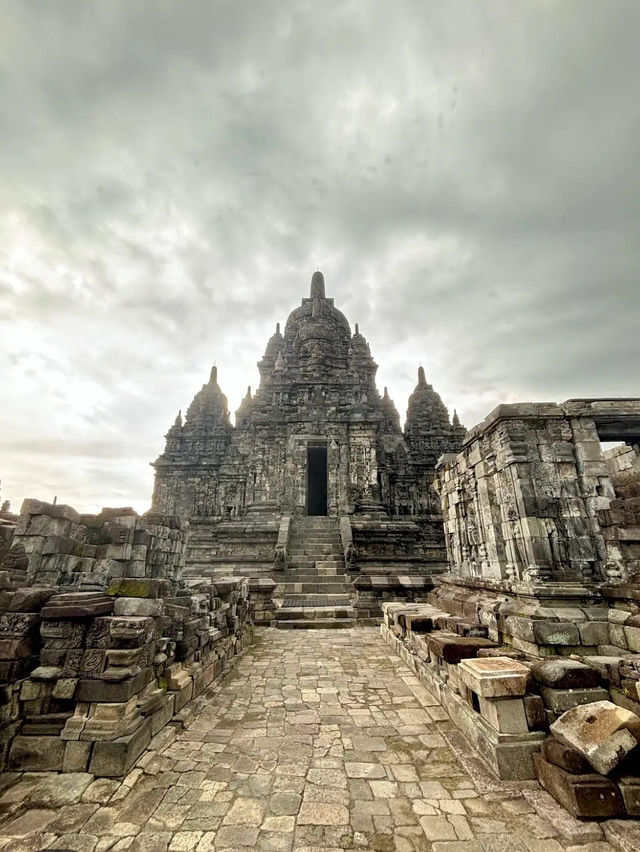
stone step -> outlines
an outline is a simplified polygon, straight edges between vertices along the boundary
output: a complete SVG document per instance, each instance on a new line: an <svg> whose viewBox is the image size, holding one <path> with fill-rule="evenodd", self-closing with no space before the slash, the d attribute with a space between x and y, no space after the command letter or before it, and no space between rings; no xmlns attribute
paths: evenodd
<svg viewBox="0 0 640 852"><path fill-rule="evenodd" d="M342 629L356 627L356 620L351 618L339 619L324 618L315 620L297 619L280 621L276 619L276 627L279 629L296 629L300 630L313 629Z"/></svg>
<svg viewBox="0 0 640 852"><path fill-rule="evenodd" d="M317 572L306 568L303 570L287 570L281 578L283 582L323 582L337 584L351 584L351 578L345 572L337 573L333 573Z"/></svg>
<svg viewBox="0 0 640 852"><path fill-rule="evenodd" d="M335 594L341 597L347 596L351 594L352 588L350 584L319 582L317 577L315 581L306 581L302 582L296 581L283 583L277 587L275 597L280 596L298 594Z"/></svg>
<svg viewBox="0 0 640 852"><path fill-rule="evenodd" d="M330 605L328 606L312 606L308 607L302 606L282 607L277 610L277 619L284 621L302 619L310 620L325 619L335 619L356 618L356 611L352 606L348 605L334 606Z"/></svg>
<svg viewBox="0 0 640 852"><path fill-rule="evenodd" d="M289 555L333 555L337 557L341 555L341 551L331 547L330 545L322 545L316 546L307 545L303 546L289 547L287 551Z"/></svg>

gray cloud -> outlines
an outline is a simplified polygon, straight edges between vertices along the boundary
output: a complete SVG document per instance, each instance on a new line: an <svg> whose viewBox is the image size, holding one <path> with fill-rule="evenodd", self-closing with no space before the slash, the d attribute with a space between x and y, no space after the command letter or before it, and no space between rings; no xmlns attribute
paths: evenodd
<svg viewBox="0 0 640 852"><path fill-rule="evenodd" d="M635 0L560 0L476 3L471 0L317 3L261 0L218 3L106 0L30 4L10 0L0 7L0 338L4 357L0 380L3 494L14 499L51 494L88 510L107 503L149 505L152 461L178 408L185 408L216 360L232 411L257 377L256 363L271 332L304 295L316 265L324 269L328 293L370 340L380 375L403 413L420 361L449 406L470 426L502 400L637 394L640 191L637 157L640 128L638 35L640 11Z"/></svg>

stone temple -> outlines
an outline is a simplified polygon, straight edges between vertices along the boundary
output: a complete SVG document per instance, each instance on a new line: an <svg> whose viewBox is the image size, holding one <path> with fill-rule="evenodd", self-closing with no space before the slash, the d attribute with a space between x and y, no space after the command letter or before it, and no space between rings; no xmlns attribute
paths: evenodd
<svg viewBox="0 0 640 852"><path fill-rule="evenodd" d="M29 498L17 515L0 506L0 773L0 849L104 850L339 849L586 851L640 850L640 398L605 398L501 404L466 433L419 370L404 429L392 401L375 387L376 367L366 341L325 296L323 276L315 272L309 295L267 343L255 397L248 392L232 424L216 371L168 433L165 451L157 460L153 507L141 517L129 507L105 508L95 515Z"/></svg>
<svg viewBox="0 0 640 852"><path fill-rule="evenodd" d="M282 334L278 324L258 365L261 380L254 397L249 389L231 425L226 396L219 387L216 367L189 407L184 424L180 414L166 436L166 449L155 463L154 511L179 515L189 521L191 532L186 575L196 577L217 573L272 577L280 583L282 593L304 594L298 605L323 604L315 615L331 615L329 608L338 601L357 604L361 618L378 614L374 600L411 586L421 589L447 567L439 499L432 486L437 460L442 454L460 451L465 431L454 412L453 423L442 401L419 368L418 382L410 398L404 430L386 388L381 396L375 382L377 365L357 324L353 333L346 318L326 296L323 274L313 273L309 297L290 313ZM350 577L327 577L345 572L345 559Z"/></svg>

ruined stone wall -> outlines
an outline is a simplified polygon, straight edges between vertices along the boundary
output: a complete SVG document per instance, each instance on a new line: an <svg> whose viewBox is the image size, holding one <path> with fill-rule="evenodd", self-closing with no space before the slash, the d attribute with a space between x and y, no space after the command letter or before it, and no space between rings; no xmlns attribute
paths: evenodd
<svg viewBox="0 0 640 852"><path fill-rule="evenodd" d="M550 582L590 584L628 575L630 568L616 538L604 535L601 512L609 510L616 496L612 479L602 452L597 426L589 411L564 410L555 404L523 404L498 407L486 420L468 434L462 453L448 460L438 472L436 485L441 497L448 554L452 572L459 577L504 580L533 584Z"/></svg>
<svg viewBox="0 0 640 852"><path fill-rule="evenodd" d="M132 510L105 509L97 516L80 515L69 507L26 500L10 548L1 565L12 586L0 593L0 768L23 770L86 771L101 776L124 775L151 739L170 720L179 725L188 702L203 691L252 637L252 609L262 623L269 621L273 607L271 600L273 584L257 583L253 602L245 578L216 577L216 582L190 580L187 585L180 579L184 562L186 528L180 519L149 513L139 518Z"/></svg>
<svg viewBox="0 0 640 852"><path fill-rule="evenodd" d="M615 495L607 508L601 509L596 513L609 547L618 549L628 577L640 578L640 445L624 445L605 451L604 456L611 479Z"/></svg>
<svg viewBox="0 0 640 852"><path fill-rule="evenodd" d="M80 588L105 588L110 579L118 576L162 578L177 582L183 569L187 525L178 518L150 512L140 517L131 508L105 509L97 515L80 514L69 506L50 504L32 499L24 501L9 550L2 565L12 572L13 585L74 585Z"/></svg>

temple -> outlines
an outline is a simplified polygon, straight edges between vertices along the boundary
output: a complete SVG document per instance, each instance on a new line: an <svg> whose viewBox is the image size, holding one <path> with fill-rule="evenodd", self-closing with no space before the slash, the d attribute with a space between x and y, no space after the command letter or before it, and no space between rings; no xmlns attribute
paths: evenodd
<svg viewBox="0 0 640 852"><path fill-rule="evenodd" d="M422 589L432 575L447 568L439 500L432 486L438 457L461 450L465 430L455 416L452 424L445 406L419 367L417 384L410 398L404 432L397 411L385 388L381 396L375 382L377 365L357 324L353 333L345 317L326 296L323 274L314 272L309 295L290 315L281 334L279 323L258 365L261 380L254 396L249 389L236 414L235 426L231 424L227 399L218 384L216 367L189 407L183 424L180 414L166 436L166 449L155 463L154 511L180 515L191 524L186 576L236 573L283 578L273 570L284 569L289 580L302 568L309 585L318 562L335 562L336 571L351 569L349 588L340 587L339 596L353 598L358 587L362 614L372 615L362 603L372 585L367 577L376 576L378 596L398 583L397 575L410 576ZM318 547L295 547L299 538L309 545L315 537Z"/></svg>

